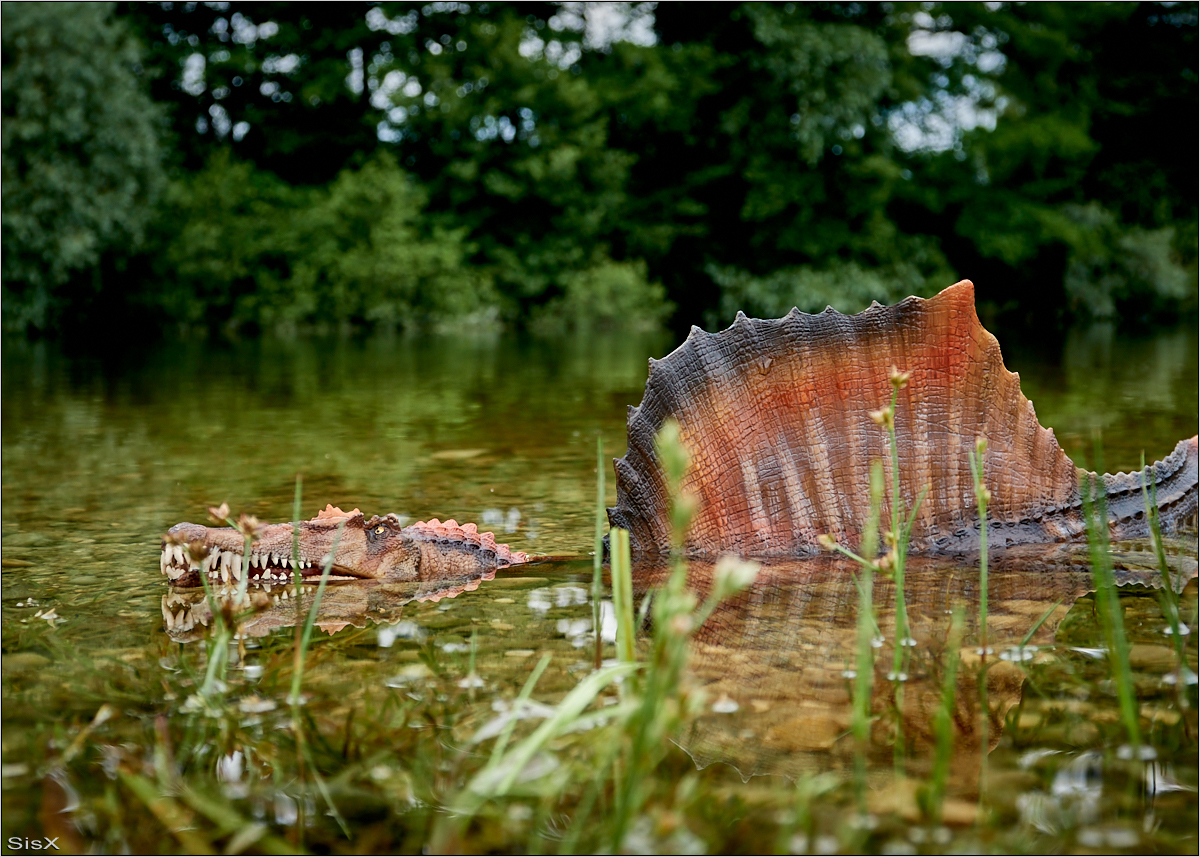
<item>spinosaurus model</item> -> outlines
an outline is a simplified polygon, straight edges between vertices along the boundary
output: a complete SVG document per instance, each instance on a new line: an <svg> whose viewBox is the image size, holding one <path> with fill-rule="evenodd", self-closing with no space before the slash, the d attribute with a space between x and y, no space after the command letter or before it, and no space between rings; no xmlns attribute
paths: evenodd
<svg viewBox="0 0 1200 857"><path fill-rule="evenodd" d="M690 556L799 557L819 552L818 537L826 534L847 547L857 547L869 509L869 464L878 458L890 467L887 436L869 416L890 398L889 367L909 373L910 383L898 392L895 420L902 493L910 503L925 486L929 488L912 531L911 551L929 553L977 550L979 529L968 456L980 436L989 441L984 480L993 497L988 507L989 545L1004 546L1073 541L1085 533L1079 480L1088 479L1104 494L1112 539L1133 539L1149 533L1141 482L1154 490L1163 532L1173 532L1195 520L1198 494L1197 436L1179 442L1170 455L1140 472L1098 476L1075 467L1020 391L1019 377L1004 368L997 340L982 327L975 313L973 284L965 279L929 299L912 297L887 308L876 303L857 315L791 312L779 320L754 320L740 313L732 326L712 335L694 327L684 343L662 360L652 360L644 398L628 415L628 453L616 462L618 504L608 511L611 525L628 529L634 553L658 555L670 550L670 500L653 442L664 421L673 417L692 459L682 487L700 500L683 547ZM304 578L320 578L324 558L333 550L331 579L416 580L514 566L530 559L470 525L434 519L404 527L396 515L370 517L329 506L310 521L270 525L259 530L249 565L250 579L265 584L290 580L296 568ZM165 536L160 568L174 586L197 586L202 574L227 583L242 575L244 539L238 530L180 523ZM293 556L293 527L298 527L299 556Z"/></svg>

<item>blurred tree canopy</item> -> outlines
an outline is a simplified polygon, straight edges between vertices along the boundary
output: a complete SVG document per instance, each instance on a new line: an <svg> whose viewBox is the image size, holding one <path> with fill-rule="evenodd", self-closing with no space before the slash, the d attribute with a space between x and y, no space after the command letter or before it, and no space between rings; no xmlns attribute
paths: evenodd
<svg viewBox="0 0 1200 857"><path fill-rule="evenodd" d="M1195 311L1197 296L1197 4L673 4L424 3L131 3L71 10L42 4L4 4L4 325L51 330L104 311L129 323L282 328L516 323L542 329L729 321L738 309L763 316L832 306L846 311L940 289L963 276L975 280L984 313L1030 323L1082 315L1146 318Z"/></svg>
<svg viewBox="0 0 1200 857"><path fill-rule="evenodd" d="M137 246L154 212L153 206L164 181L161 145L163 109L151 101L141 84L138 45L121 22L113 21L106 7L84 3L44 4L5 3L0 7L3 59L2 184L2 241L5 326L46 328L58 315L86 302L88 291L98 291L101 256L115 248ZM81 275L85 283L82 293L68 281Z"/></svg>

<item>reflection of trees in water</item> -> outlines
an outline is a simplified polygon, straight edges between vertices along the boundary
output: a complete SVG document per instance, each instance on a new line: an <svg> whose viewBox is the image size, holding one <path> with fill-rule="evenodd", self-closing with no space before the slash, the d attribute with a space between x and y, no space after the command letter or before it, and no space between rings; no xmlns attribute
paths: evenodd
<svg viewBox="0 0 1200 857"><path fill-rule="evenodd" d="M488 509L521 511L516 540L538 521L536 550L560 553L576 550L590 539L595 433L604 432L606 449L616 455L624 446L624 406L638 398L646 375L646 355L659 355L670 344L655 336L612 336L524 341L511 337L378 337L362 340L250 340L219 346L198 342L163 344L106 364L98 359L64 357L52 344L19 342L5 350L4 436L5 485L23 500L5 518L27 529L53 530L72 517L75 530L124 521L153 535L221 500L266 520L289 519L295 473L304 473L305 508L344 501L370 511L479 520ZM468 458L431 456L463 449L484 450Z"/></svg>
<svg viewBox="0 0 1200 857"><path fill-rule="evenodd" d="M1007 368L1020 373L1023 391L1035 404L1040 423L1054 428L1060 443L1076 463L1092 462L1094 432L1101 432L1107 471L1137 469L1143 449L1148 462L1160 459L1170 451L1179 438L1197 433L1200 339L1193 323L1140 336L1118 333L1112 323L1097 323L1068 330L1059 358L1049 359L1023 348L1020 343L1004 344Z"/></svg>

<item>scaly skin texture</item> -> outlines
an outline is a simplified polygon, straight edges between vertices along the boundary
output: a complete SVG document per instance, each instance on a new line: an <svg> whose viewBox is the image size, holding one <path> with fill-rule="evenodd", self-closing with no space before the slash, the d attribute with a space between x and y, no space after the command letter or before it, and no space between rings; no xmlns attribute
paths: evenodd
<svg viewBox="0 0 1200 857"><path fill-rule="evenodd" d="M266 585L291 581L296 564L305 580L319 580L326 555L333 554L330 580L341 581L360 579L407 581L467 578L527 561L526 555L496 543L492 533L479 533L473 524L458 525L454 520L421 522L403 527L397 515L375 516L367 520L358 508L348 513L329 505L312 520L261 527L252 546L249 580ZM164 539L160 568L174 586L199 586L202 572L214 581L224 583L238 580L243 568L244 536L233 528L214 528L183 522L171 528ZM299 527L299 557L293 557L294 528Z"/></svg>
<svg viewBox="0 0 1200 857"><path fill-rule="evenodd" d="M1060 448L1051 430L1040 427L1031 402L1022 395L1018 376L1004 368L997 341L977 321L972 282L964 280L929 299L909 298L892 307L875 305L852 317L828 310L812 316L795 310L778 320L751 320L740 314L732 327L713 335L694 328L685 343L661 361L652 360L643 402L628 413L628 454L616 462L618 505L608 511L612 525L630 530L634 552L659 554L670 548L670 499L654 448L655 436L668 417L677 420L692 462L682 487L700 501L684 543L688 555L797 556L819 552L818 537L827 534L844 546L857 549L869 510L871 461L883 461L887 486L892 480L888 435L869 415L891 401L890 367L911 374L897 401L895 418L902 499L909 507L925 487L929 489L913 527L911 551L936 552L978 549L979 527L969 456L980 436L988 440L984 480L990 492L989 546L1071 541L1084 533L1079 470ZM1155 487L1164 531L1172 532L1195 516L1197 505L1197 437L1181 442L1170 456L1145 470L1148 485ZM1116 474L1096 484L1106 495L1112 539L1143 537L1148 531L1139 474ZM881 520L892 519L886 497Z"/></svg>

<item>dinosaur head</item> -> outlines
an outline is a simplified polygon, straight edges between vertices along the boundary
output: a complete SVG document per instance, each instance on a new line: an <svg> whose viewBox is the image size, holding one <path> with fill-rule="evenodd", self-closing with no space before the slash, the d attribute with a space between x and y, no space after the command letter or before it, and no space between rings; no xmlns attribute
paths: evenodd
<svg viewBox="0 0 1200 857"><path fill-rule="evenodd" d="M358 508L346 513L330 504L314 518L303 522L268 525L257 528L251 547L249 581L268 585L290 582L297 567L304 580L319 581L327 558L332 557L330 581L365 579L411 580L418 577L421 553L417 542L402 530L401 521L395 514L367 519ZM244 566L245 536L234 527L213 528L191 523L179 523L164 536L160 568L174 586L200 586L200 574L207 574L210 581L226 583L239 580ZM293 555L297 528L299 552Z"/></svg>

